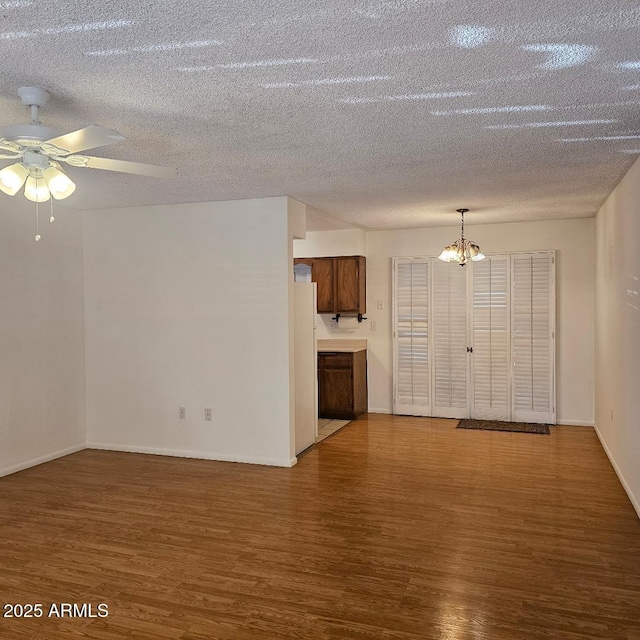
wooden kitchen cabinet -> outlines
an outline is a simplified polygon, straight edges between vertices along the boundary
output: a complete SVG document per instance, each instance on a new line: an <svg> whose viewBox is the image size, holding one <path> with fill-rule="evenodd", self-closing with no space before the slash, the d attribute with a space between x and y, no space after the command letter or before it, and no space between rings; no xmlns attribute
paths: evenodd
<svg viewBox="0 0 640 640"><path fill-rule="evenodd" d="M294 265L305 264L311 267L311 280L317 283L317 313L333 313L364 314L366 310L366 259L362 256L340 256L342 257L300 258L294 259Z"/></svg>
<svg viewBox="0 0 640 640"><path fill-rule="evenodd" d="M365 258L360 256L354 257L339 257L334 259L336 306L336 312L347 313L366 313L366 269Z"/></svg>
<svg viewBox="0 0 640 640"><path fill-rule="evenodd" d="M367 370L366 349L352 353L324 352L318 352L318 410L320 418L343 419L354 419L363 413L367 411L368 398L367 389Z"/></svg>
<svg viewBox="0 0 640 640"><path fill-rule="evenodd" d="M334 264L332 260L322 259L314 259L312 262L312 281L317 283L317 313L329 313L333 312L336 305L335 287L334 283L335 279Z"/></svg>

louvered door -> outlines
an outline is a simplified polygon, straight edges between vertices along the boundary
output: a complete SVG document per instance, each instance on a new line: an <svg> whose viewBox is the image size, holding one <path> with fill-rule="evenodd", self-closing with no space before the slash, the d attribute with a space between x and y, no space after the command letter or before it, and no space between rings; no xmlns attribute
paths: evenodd
<svg viewBox="0 0 640 640"><path fill-rule="evenodd" d="M471 331L472 354L471 361L471 416L475 418L507 421L511 419L511 392L510 315L510 255L488 256L485 260L473 264L472 270Z"/></svg>
<svg viewBox="0 0 640 640"><path fill-rule="evenodd" d="M456 263L448 263L435 260L432 264L433 276L432 316L433 320L433 363L432 388L433 392L432 415L437 417L464 418L468 415L467 396L467 345L467 267L462 267Z"/></svg>
<svg viewBox="0 0 640 640"><path fill-rule="evenodd" d="M554 258L552 252L512 255L512 315L511 319L513 383L512 400L512 416L515 421L555 423L554 364L554 319L555 315Z"/></svg>
<svg viewBox="0 0 640 640"><path fill-rule="evenodd" d="M430 415L430 378L429 323L430 259L399 259L394 260L394 414L424 416Z"/></svg>
<svg viewBox="0 0 640 640"><path fill-rule="evenodd" d="M488 256L485 260L462 267L455 263L445 263L433 258L394 258L394 322L394 413L408 415L555 423L555 289L554 252Z"/></svg>

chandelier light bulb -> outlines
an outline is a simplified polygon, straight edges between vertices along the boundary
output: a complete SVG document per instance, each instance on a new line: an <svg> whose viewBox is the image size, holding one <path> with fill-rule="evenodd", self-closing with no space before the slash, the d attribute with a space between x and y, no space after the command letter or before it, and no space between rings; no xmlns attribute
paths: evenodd
<svg viewBox="0 0 640 640"><path fill-rule="evenodd" d="M20 190L29 174L28 170L21 163L17 163L0 170L0 190L8 195L13 196Z"/></svg>
<svg viewBox="0 0 640 640"><path fill-rule="evenodd" d="M62 200L72 195L76 188L75 183L62 171L56 167L50 166L43 173L44 180L49 191L52 197L58 200Z"/></svg>
<svg viewBox="0 0 640 640"><path fill-rule="evenodd" d="M29 176L26 181L24 194L26 198L33 202L44 202L50 200L50 193L48 188L41 177L37 179L32 176Z"/></svg>

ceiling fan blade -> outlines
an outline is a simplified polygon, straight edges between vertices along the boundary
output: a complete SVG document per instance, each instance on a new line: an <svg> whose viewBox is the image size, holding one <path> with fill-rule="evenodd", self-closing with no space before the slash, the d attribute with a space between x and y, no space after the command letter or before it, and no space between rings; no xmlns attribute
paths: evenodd
<svg viewBox="0 0 640 640"><path fill-rule="evenodd" d="M14 153L19 153L21 149L20 145L12 141L4 139L5 138L0 138L0 149Z"/></svg>
<svg viewBox="0 0 640 640"><path fill-rule="evenodd" d="M103 127L99 125L92 125L82 129L57 137L47 141L43 144L48 145L52 145L69 153L76 153L88 149L108 145L125 140L126 138L114 130Z"/></svg>
<svg viewBox="0 0 640 640"><path fill-rule="evenodd" d="M162 178L174 178L177 174L177 170L174 168L113 159L87 156L81 156L87 160L82 166L93 168L134 174Z"/></svg>
<svg viewBox="0 0 640 640"><path fill-rule="evenodd" d="M16 159L20 158L20 155L18 154L4 154L0 153L0 159Z"/></svg>

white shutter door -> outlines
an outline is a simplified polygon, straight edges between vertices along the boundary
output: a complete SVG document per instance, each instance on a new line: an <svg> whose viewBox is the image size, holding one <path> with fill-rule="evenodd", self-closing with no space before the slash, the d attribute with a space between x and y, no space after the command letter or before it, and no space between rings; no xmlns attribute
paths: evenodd
<svg viewBox="0 0 640 640"><path fill-rule="evenodd" d="M512 337L513 381L513 419L517 421L547 423L555 423L554 362L555 302L553 252L512 255Z"/></svg>
<svg viewBox="0 0 640 640"><path fill-rule="evenodd" d="M510 420L511 395L510 390L510 335L509 274L510 260L509 256L492 256L472 264L472 345L473 349L472 362L472 405L471 416L477 419Z"/></svg>
<svg viewBox="0 0 640 640"><path fill-rule="evenodd" d="M404 415L429 416L430 409L429 312L429 259L395 258L394 263L395 277L394 292L394 413Z"/></svg>
<svg viewBox="0 0 640 640"><path fill-rule="evenodd" d="M464 418L468 415L467 396L467 268L455 263L450 263L434 260L433 267L433 295L432 300L433 312L433 406L432 415L437 417Z"/></svg>

